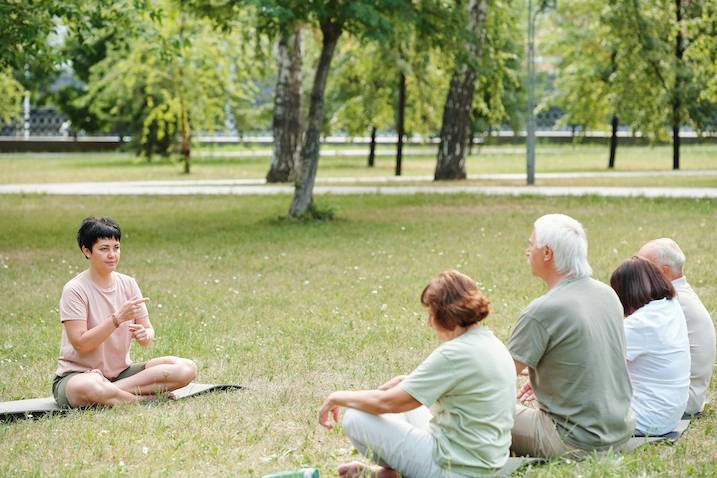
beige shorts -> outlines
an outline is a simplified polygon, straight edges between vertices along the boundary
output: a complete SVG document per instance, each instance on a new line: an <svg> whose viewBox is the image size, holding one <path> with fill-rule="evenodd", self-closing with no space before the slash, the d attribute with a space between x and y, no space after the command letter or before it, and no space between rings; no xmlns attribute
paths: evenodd
<svg viewBox="0 0 717 478"><path fill-rule="evenodd" d="M67 384L72 376L79 374L87 372L69 372L61 376L54 376L52 389L55 400L60 408L72 408L67 399L66 390ZM145 369L145 361L132 364L121 372L116 377L108 379L111 383L131 376L137 374Z"/></svg>

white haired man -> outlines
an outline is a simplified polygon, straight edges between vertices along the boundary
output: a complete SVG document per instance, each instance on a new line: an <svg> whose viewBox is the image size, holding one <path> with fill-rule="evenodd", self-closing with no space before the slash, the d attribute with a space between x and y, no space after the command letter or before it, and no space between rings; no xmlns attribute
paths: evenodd
<svg viewBox="0 0 717 478"><path fill-rule="evenodd" d="M691 365L689 395L688 401L685 413L692 415L701 412L704 406L714 364L716 343L714 323L709 313L683 274L685 255L676 242L668 238L660 238L647 243L639 250L638 255L656 264L666 278L671 281L677 293L677 299L685 315L690 346Z"/></svg>
<svg viewBox="0 0 717 478"><path fill-rule="evenodd" d="M591 278L592 270L587 259L587 239L580 222L562 214L550 214L536 220L526 253L533 274L547 284L549 291L529 304L523 312L514 328L508 345L518 374L528 368L530 379L519 390L518 399L525 402L536 400L535 407L516 406L511 450L518 456L528 455L549 458L559 456L581 456L597 451L620 450L633 434L634 420L630 407L632 391L625 360L625 342L623 324L623 308L615 292L608 286Z"/></svg>

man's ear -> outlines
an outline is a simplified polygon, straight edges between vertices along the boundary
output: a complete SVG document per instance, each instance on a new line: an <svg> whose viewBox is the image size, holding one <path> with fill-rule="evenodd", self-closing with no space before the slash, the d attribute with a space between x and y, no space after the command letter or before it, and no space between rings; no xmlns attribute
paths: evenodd
<svg viewBox="0 0 717 478"><path fill-rule="evenodd" d="M548 262L549 261L553 259L553 252L550 246L548 245L547 244L544 248L544 261Z"/></svg>
<svg viewBox="0 0 717 478"><path fill-rule="evenodd" d="M92 253L90 249L89 250L86 246L82 246L82 248L81 249L87 260L88 259L89 259Z"/></svg>

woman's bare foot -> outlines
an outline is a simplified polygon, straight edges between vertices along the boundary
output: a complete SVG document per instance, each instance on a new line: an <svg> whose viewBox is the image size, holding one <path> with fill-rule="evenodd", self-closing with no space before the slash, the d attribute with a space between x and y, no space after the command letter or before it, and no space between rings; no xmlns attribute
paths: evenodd
<svg viewBox="0 0 717 478"><path fill-rule="evenodd" d="M341 478L357 478L361 477L380 478L398 478L398 474L395 470L375 465L371 466L370 467L360 462L355 461L350 463L340 465L338 468L338 473Z"/></svg>

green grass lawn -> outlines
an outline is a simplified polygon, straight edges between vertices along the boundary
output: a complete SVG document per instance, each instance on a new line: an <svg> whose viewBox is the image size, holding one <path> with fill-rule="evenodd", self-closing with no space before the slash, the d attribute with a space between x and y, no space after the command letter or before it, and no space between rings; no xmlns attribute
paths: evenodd
<svg viewBox="0 0 717 478"><path fill-rule="evenodd" d="M246 391L211 394L201 398L89 411L0 424L0 476L40 475L251 476L307 465L318 466L324 476L333 476L338 463L355 459L349 441L338 431L326 431L317 424L317 409L332 390L374 387L396 374L409 372L437 346L417 297L425 284L440 271L456 268L476 278L495 308L486 323L505 341L522 308L546 290L542 283L530 275L524 252L534 219L547 212L564 211L583 222L590 238L590 259L598 279L606 281L614 268L652 237L671 236L683 246L688 258L687 275L713 315L717 312L717 272L715 268L717 201L584 198L513 198L466 195L356 196L320 198L320 205L335 207L338 219L328 223L300 223L279 219L288 209L289 197L62 197L0 196L0 314L6 322L0 340L0 401L49 395L60 340L58 302L63 284L87 265L73 239L80 220L89 214L114 216L124 228L121 271L135 276L150 300L149 309L158 337L148 351L133 345L133 360L171 353L192 358L199 364L199 381L246 384ZM630 454L595 458L577 464L558 461L526 471L524 476L713 476L717 471L717 417L712 405L675 446L651 446Z"/></svg>
<svg viewBox="0 0 717 478"><path fill-rule="evenodd" d="M168 159L156 158L150 162L127 153L61 154L0 154L0 183L27 183L180 179L236 179L265 177L269 164L269 157L230 158L224 157L197 157L193 159L192 173L188 176L181 173L182 166ZM607 150L606 146L586 145L575 146L546 144L538 146L536 164L537 172L607 171ZM467 174L504 173L523 173L525 169L525 149L518 146L487 146L480 149L476 147L467 161ZM378 156L375 168L367 168L365 156L357 156L349 158L325 157L320 159L318 177L390 176L394 174L395 165L393 156ZM615 171L670 170L672 166L671 146L626 146L619 149ZM682 147L682 169L717 169L717 145L687 145ZM409 154L404 159L402 175L433 175L435 167L435 156L413 156ZM217 154L232 150L269 152L268 146L251 147L205 147L199 151L209 154ZM662 178L659 185L698 185L695 178ZM625 185L654 185L654 178L642 178ZM406 146L408 150L435 151L435 147ZM368 149L367 146L351 145L351 149ZM324 145L323 149L342 149L333 145ZM715 180L707 178L709 185L715 186ZM391 151L387 146L381 146L380 150ZM509 180L498 184L510 184Z"/></svg>

